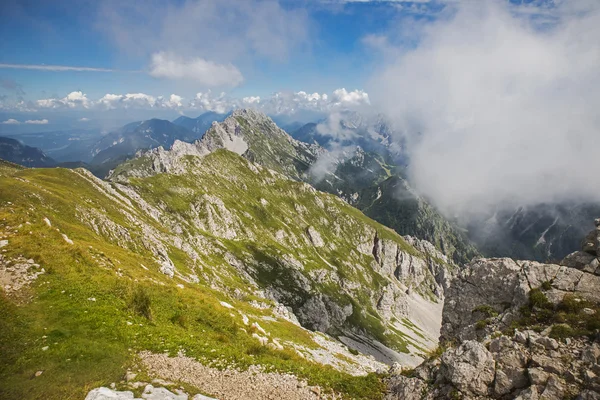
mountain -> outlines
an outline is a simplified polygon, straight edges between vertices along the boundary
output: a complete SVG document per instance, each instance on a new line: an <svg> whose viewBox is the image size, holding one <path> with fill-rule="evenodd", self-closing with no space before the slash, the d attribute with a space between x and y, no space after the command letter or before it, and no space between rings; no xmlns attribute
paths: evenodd
<svg viewBox="0 0 600 400"><path fill-rule="evenodd" d="M161 146L170 147L176 140L189 141L193 141L198 135L190 130L165 120L152 119L146 121L130 123L118 130L108 134L92 146L91 153L93 157L90 164L98 166L105 165L106 173L120 163L126 159L133 156L138 151Z"/></svg>
<svg viewBox="0 0 600 400"><path fill-rule="evenodd" d="M396 201L396 190L388 185L381 186L387 195L381 199L375 199L374 193L381 191L379 183L402 172L402 168L386 162L381 155L365 151L358 147L343 153L331 153L316 144L307 144L294 139L280 128L266 115L252 110L237 110L221 123L214 124L201 139L192 144L176 142L171 150L157 149L148 154L151 162L142 163L138 160L117 168L114 176L118 177L121 169L126 168L129 174L144 176L155 171L172 171L178 168L171 163L186 154L202 156L216 149L225 148L235 152L249 160L297 180L304 180L320 190L335 194L360 209L367 209L370 217L394 229L401 234L430 239L457 262L469 261L477 252L460 231L446 220L412 190L405 190L403 201Z"/></svg>
<svg viewBox="0 0 600 400"><path fill-rule="evenodd" d="M40 149L24 145L17 140L0 136L0 158L14 163L28 167L47 167L56 165L56 162L52 159L44 154Z"/></svg>
<svg viewBox="0 0 600 400"><path fill-rule="evenodd" d="M581 242L585 235L593 226L592 221L600 215L600 204L588 203L548 203L510 209L498 210L488 217L472 221L468 224L469 230L474 241L483 253L491 257L504 256L542 261L559 260L579 248Z"/></svg>
<svg viewBox="0 0 600 400"><path fill-rule="evenodd" d="M297 129L290 134L296 139L308 143L315 143L328 149L343 147L360 147L367 152L377 153L387 159L393 159L395 164L404 165L407 160L401 135L395 134L390 122L383 115L365 116L353 111L345 111L333 114L317 123L308 123Z"/></svg>
<svg viewBox="0 0 600 400"><path fill-rule="evenodd" d="M242 390L238 378L250 365L263 366L253 370L263 378L290 379L286 373L296 376L292 392L308 384L316 390L355 398L374 399L381 396L382 380L373 373L396 361L415 366L427 350L435 347L444 293L455 265L429 243L397 234L372 220L338 198L218 147L217 143L237 147L255 132L233 116L196 144L176 142L171 151L153 150L118 167L107 183L83 169L16 169L7 164L0 169L0 281L2 285L0 300L0 398L82 398L90 388L118 381L118 389L143 387L154 378L186 380L191 368L218 376ZM186 386L214 395L211 379ZM271 135L279 134L262 117L244 114L255 122L261 121ZM121 382L128 368L136 373ZM295 149L293 141L284 148Z"/></svg>
<svg viewBox="0 0 600 400"><path fill-rule="evenodd" d="M598 343L598 329L600 325L600 273L598 257L600 253L600 220L596 220L596 226L589 235L582 250L571 254L558 265L501 258L476 260L458 274L447 292L440 340L443 345L423 364L412 370L397 365L392 368L385 400L484 399L596 399L600 390L600 375L595 373L600 366L600 347Z"/></svg>
<svg viewBox="0 0 600 400"><path fill-rule="evenodd" d="M10 136L26 145L39 148L47 155L58 162L67 162L80 161L87 162L91 161L92 157L90 149L101 137L101 131L98 129L69 129L69 130L45 132L25 133Z"/></svg>
<svg viewBox="0 0 600 400"><path fill-rule="evenodd" d="M398 176L391 176L379 184L366 188L361 191L357 201L356 207L361 210L368 216L393 229L401 235L413 235L431 242L445 254L459 264L467 263L474 257L479 255L478 250L468 238L466 232L460 230L458 226L450 222L443 216L430 204L411 188L406 180Z"/></svg>
<svg viewBox="0 0 600 400"><path fill-rule="evenodd" d="M193 155L202 156L218 149L227 149L253 162L278 172L293 179L301 180L310 167L325 150L316 145L311 145L295 140L279 127L265 114L252 110L241 109L235 111L222 122L213 124L200 140L190 143L176 141L170 151L160 147L146 154L147 158L152 159L151 163L141 163L135 160L118 168L119 172L125 169L134 174L145 174L155 171L170 171L175 167L170 164L184 155Z"/></svg>
<svg viewBox="0 0 600 400"><path fill-rule="evenodd" d="M195 118L192 118L184 116L179 117L173 121L172 120L173 124L183 127L195 133L197 137L201 137L211 126L213 122L222 122L225 118L227 114L220 114L215 112L209 111Z"/></svg>

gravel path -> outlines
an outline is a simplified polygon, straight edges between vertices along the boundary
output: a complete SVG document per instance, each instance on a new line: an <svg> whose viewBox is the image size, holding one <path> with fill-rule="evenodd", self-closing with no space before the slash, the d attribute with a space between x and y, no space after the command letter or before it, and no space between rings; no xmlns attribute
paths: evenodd
<svg viewBox="0 0 600 400"><path fill-rule="evenodd" d="M221 400L313 400L330 398L334 397L320 395L321 391L320 387L311 387L291 374L271 373L262 372L259 366L252 366L247 371L227 370L220 370L202 365L201 363L191 358L179 356L175 357L169 357L164 354L156 354L148 352L143 352L139 356L151 375L156 375L163 379L182 382L192 385L200 390Z"/></svg>

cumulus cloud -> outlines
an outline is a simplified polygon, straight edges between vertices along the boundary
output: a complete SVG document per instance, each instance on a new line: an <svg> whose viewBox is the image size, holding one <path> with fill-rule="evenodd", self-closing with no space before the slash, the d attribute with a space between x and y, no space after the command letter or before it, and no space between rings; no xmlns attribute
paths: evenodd
<svg viewBox="0 0 600 400"><path fill-rule="evenodd" d="M356 109L369 104L369 98L367 93L361 90L348 91L344 89L339 89L330 94L314 92L310 93L304 91L294 92L277 92L263 98L259 96L250 96L239 98L232 97L223 92L214 93L210 89L203 92L198 92L194 98L188 100L176 94L164 97L141 93L114 94L108 93L96 100L90 99L81 91L72 92L62 98L50 98L37 100L30 104L22 101L17 104L0 104L0 108L15 111L35 111L41 109L61 110L68 109L94 109L105 110L128 109L157 109L183 111L187 110L210 111L221 113L226 113L234 109L251 107L271 115L293 115L302 111L308 111L318 113L332 113L347 109Z"/></svg>
<svg viewBox="0 0 600 400"><path fill-rule="evenodd" d="M87 97L83 92L79 91L75 91L70 93L63 98L57 98L41 99L36 101L36 105L41 108L48 108L52 109L63 108L75 108L79 106L85 108L90 108L91 103Z"/></svg>
<svg viewBox="0 0 600 400"><path fill-rule="evenodd" d="M339 106L355 106L368 105L370 104L369 95L364 91L360 90L356 90L348 92L345 88L334 90L333 95L332 104Z"/></svg>
<svg viewBox="0 0 600 400"><path fill-rule="evenodd" d="M86 117L83 117L81 118L77 121L84 122L89 122L90 120L90 119Z"/></svg>
<svg viewBox="0 0 600 400"><path fill-rule="evenodd" d="M152 55L152 61L150 69L150 75L160 78L187 80L196 82L206 87L226 86L233 87L237 86L243 81L243 77L241 73L236 67L231 64L220 64L197 57L198 58L185 59L170 53L159 52Z"/></svg>
<svg viewBox="0 0 600 400"><path fill-rule="evenodd" d="M163 78L188 80L202 85L206 88L220 86L237 86L243 81L242 74L238 68L263 61L278 62L286 61L292 52L298 53L308 46L308 35L310 24L306 10L301 4L283 6L276 0L189 0L181 2L106 0L99 7L97 27L106 33L125 54L149 58L151 75Z"/></svg>
<svg viewBox="0 0 600 400"><path fill-rule="evenodd" d="M43 119L41 120L27 120L26 119L25 124L42 125L45 125L49 123L49 120L47 119Z"/></svg>
<svg viewBox="0 0 600 400"><path fill-rule="evenodd" d="M478 212L498 206L569 200L600 200L600 193L594 183L600 163L596 147L600 130L600 40L600 11L596 7L573 9L571 2L561 3L551 11L554 23L541 26L535 15L518 14L501 2L471 2L445 17L424 26L419 43L382 68L372 80L369 90L373 102L393 119L398 129L407 134L411 161L410 176L417 188L448 213Z"/></svg>
<svg viewBox="0 0 600 400"><path fill-rule="evenodd" d="M3 120L2 124L11 125L17 125L21 123L18 120L14 119L8 119L4 121Z"/></svg>

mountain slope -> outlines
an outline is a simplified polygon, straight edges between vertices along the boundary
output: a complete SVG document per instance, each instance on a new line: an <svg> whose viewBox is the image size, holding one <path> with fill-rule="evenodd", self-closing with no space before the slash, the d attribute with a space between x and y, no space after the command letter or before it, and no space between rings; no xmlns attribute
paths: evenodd
<svg viewBox="0 0 600 400"><path fill-rule="evenodd" d="M355 147L353 151L340 154L331 153L317 145L310 145L293 139L264 114L251 110L236 110L222 123L214 124L202 139L192 144L176 142L171 150L156 149L142 157L116 168L113 178L120 179L129 176L146 176L160 172L177 172L180 168L177 161L185 155L203 156L216 149L225 148L235 152L250 160L294 179L308 182L318 189L337 195L360 209L369 209L369 216L394 229L400 234L429 239L459 262L469 261L477 252L458 230L411 190L405 190L402 202L396 199L397 190L386 191L390 185L381 186L387 194L383 199L374 199L380 189L379 183L400 172L401 168L387 163L382 156ZM392 214L403 215L403 219L391 217ZM429 224L430 216L436 221Z"/></svg>
<svg viewBox="0 0 600 400"><path fill-rule="evenodd" d="M14 163L28 167L47 167L56 165L56 162L52 159L44 154L40 149L24 145L17 140L0 136L0 158Z"/></svg>
<svg viewBox="0 0 600 400"><path fill-rule="evenodd" d="M569 203L555 204L548 203L508 210L498 211L487 220L470 222L469 231L482 252L491 257L501 256L542 261L558 260L563 258L568 254L578 249L586 233L593 228L592 222L600 213L600 205L591 203Z"/></svg>
<svg viewBox="0 0 600 400"><path fill-rule="evenodd" d="M413 235L431 242L445 254L458 263L466 263L479 254L475 246L470 242L465 233L460 231L458 227L446 220L439 212L416 193L405 180L397 176L392 176L379 184L368 188L361 192L356 206L368 216L393 229L401 235Z"/></svg>
<svg viewBox="0 0 600 400"><path fill-rule="evenodd" d="M207 112L195 118L192 118L184 116L178 117L177 119L173 120L173 124L183 127L195 133L197 137L201 137L211 126L213 122L222 122L225 118L227 114L221 114L210 111L212 112Z"/></svg>
<svg viewBox="0 0 600 400"><path fill-rule="evenodd" d="M91 152L93 156L91 165L110 164L114 167L121 161L134 155L137 151L162 146L169 147L177 140L188 141L192 141L198 137L194 132L165 120L152 119L146 121L131 123L116 131L106 135L93 146Z"/></svg>
<svg viewBox="0 0 600 400"><path fill-rule="evenodd" d="M369 373L396 359L412 365L435 341L443 295L452 265L429 244L411 239L411 243L336 198L252 163L223 148L202 157L185 155L171 161L172 173L152 173L145 177L127 170L149 161L154 152L126 163L108 184L84 170L0 168L0 316L0 349L3 362L0 368L0 398L81 398L86 389L119 381L126 367L136 368L140 351L183 353L204 364L244 368L256 364L297 375L315 385L357 398L379 398L380 380ZM358 352L334 340L335 336Z"/></svg>

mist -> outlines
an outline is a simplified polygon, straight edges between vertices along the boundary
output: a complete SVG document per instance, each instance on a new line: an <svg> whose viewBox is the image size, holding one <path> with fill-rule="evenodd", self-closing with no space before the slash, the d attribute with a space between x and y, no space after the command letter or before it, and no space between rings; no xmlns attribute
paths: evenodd
<svg viewBox="0 0 600 400"><path fill-rule="evenodd" d="M418 42L408 51L390 47L386 52L389 56L370 81L368 88L372 104L387 114L406 141L411 160L409 176L413 186L448 216L486 213L498 208L567 201L600 201L600 191L595 185L600 167L598 148L600 132L600 12L596 2L567 2L550 9L539 9L529 12L517 11L505 2L484 1L458 5L435 21L418 24ZM402 42L401 34L391 35L387 43Z"/></svg>

